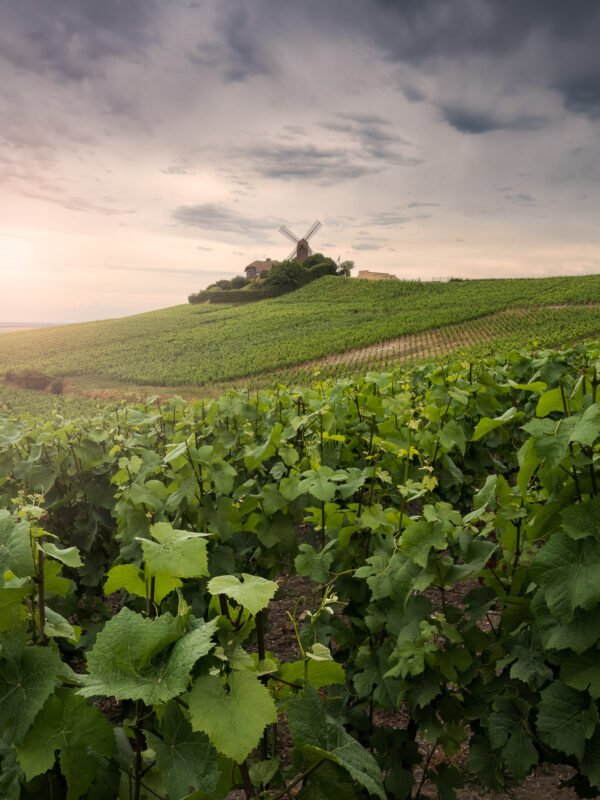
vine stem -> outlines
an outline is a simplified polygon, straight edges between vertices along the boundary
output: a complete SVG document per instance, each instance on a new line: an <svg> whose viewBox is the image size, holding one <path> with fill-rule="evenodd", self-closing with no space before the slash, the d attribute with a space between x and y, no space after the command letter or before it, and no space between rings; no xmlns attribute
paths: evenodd
<svg viewBox="0 0 600 800"><path fill-rule="evenodd" d="M47 645L47 637L45 631L46 612L45 609L45 595L44 572L45 552L40 548L38 551L38 569L37 578L38 600L38 608L40 628L41 645Z"/></svg>
<svg viewBox="0 0 600 800"><path fill-rule="evenodd" d="M417 800L421 796L421 792L427 777L427 771L432 758L434 754L437 749L438 745L437 744L433 746L428 755L423 769L423 773L415 796L415 800Z"/></svg>
<svg viewBox="0 0 600 800"><path fill-rule="evenodd" d="M133 800L140 800L141 794L143 771L143 762L142 755L144 747L144 737L143 733L142 722L144 715L144 708L142 700L137 700L135 705L136 717L134 730L135 736L134 784L133 791Z"/></svg>
<svg viewBox="0 0 600 800"><path fill-rule="evenodd" d="M255 616L255 621L257 636L257 642L259 663L264 661L266 656L265 641L264 610L259 610ZM261 753L264 760L268 760L268 750L269 728L266 728L263 734L261 745ZM261 682L266 685L269 676L261 676Z"/></svg>
<svg viewBox="0 0 600 800"><path fill-rule="evenodd" d="M250 779L249 770L246 761L243 761L240 765L240 771L244 788L244 792L247 798L255 797L255 793Z"/></svg>
<svg viewBox="0 0 600 800"><path fill-rule="evenodd" d="M299 783L303 781L323 763L326 759L321 759L316 762L303 773L301 774L289 784L278 794L272 800L280 800L288 794L292 788L293 788Z"/></svg>

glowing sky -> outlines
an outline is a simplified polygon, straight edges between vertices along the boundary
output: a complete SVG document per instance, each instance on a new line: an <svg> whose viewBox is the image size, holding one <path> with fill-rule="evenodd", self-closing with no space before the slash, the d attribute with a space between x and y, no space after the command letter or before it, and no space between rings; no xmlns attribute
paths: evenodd
<svg viewBox="0 0 600 800"><path fill-rule="evenodd" d="M179 303L218 277L231 277L256 258L284 258L292 248L276 229L284 222L301 235L317 217L324 223L313 246L337 258L353 259L359 268L391 271L401 277L490 276L577 274L600 270L600 2L589 0L298 0L0 0L0 320L70 321L115 316Z"/></svg>

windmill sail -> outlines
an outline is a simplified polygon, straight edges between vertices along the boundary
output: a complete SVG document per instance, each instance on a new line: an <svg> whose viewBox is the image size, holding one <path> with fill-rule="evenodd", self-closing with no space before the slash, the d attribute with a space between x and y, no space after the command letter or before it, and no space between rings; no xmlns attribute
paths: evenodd
<svg viewBox="0 0 600 800"><path fill-rule="evenodd" d="M297 237L287 226L283 225L278 230L285 236L296 244L296 247L288 257L288 260L294 259L299 262L304 261L312 252L312 251L307 241L323 226L321 222L317 220L313 224L309 229L305 236L301 238Z"/></svg>

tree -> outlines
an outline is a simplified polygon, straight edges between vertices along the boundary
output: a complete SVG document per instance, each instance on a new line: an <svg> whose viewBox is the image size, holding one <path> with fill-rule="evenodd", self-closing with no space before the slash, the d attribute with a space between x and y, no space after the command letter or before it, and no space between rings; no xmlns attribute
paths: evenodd
<svg viewBox="0 0 600 800"><path fill-rule="evenodd" d="M350 277L351 271L355 267L355 263L351 260L345 260L338 265L337 272L338 275L346 277Z"/></svg>
<svg viewBox="0 0 600 800"><path fill-rule="evenodd" d="M273 267L270 271L265 274L264 279L265 285L268 286L291 290L298 288L307 282L307 272L303 265L298 262L290 260L286 260L279 263Z"/></svg>
<svg viewBox="0 0 600 800"><path fill-rule="evenodd" d="M235 290L236 289L240 289L244 287L248 284L248 280L243 276L235 276L235 277L231 279L230 284L230 288Z"/></svg>

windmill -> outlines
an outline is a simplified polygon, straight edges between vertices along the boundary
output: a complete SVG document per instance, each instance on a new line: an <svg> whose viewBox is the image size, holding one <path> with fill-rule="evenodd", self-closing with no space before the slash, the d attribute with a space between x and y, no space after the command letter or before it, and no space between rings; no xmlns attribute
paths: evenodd
<svg viewBox="0 0 600 800"><path fill-rule="evenodd" d="M312 251L307 241L321 228L322 224L318 219L303 237L299 238L283 224L278 230L285 236L295 243L295 247L291 254L288 256L288 260L294 259L299 262L303 262L312 252Z"/></svg>

